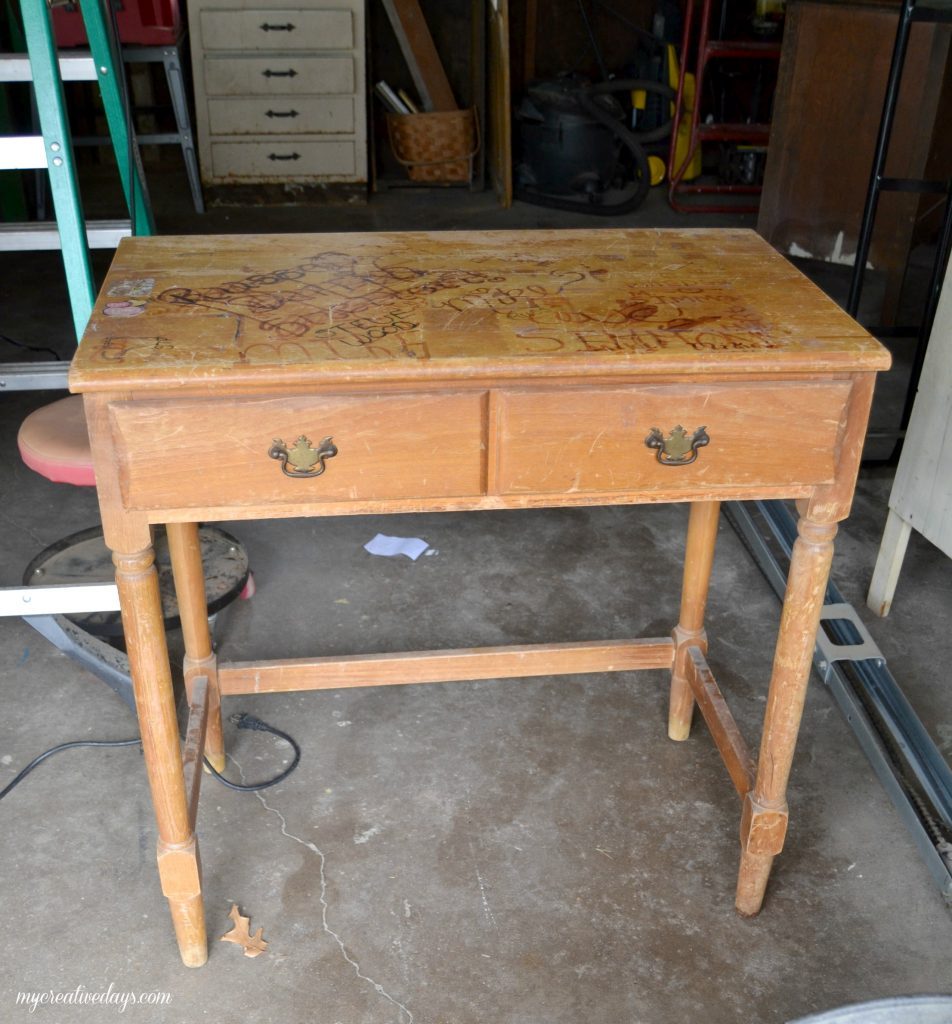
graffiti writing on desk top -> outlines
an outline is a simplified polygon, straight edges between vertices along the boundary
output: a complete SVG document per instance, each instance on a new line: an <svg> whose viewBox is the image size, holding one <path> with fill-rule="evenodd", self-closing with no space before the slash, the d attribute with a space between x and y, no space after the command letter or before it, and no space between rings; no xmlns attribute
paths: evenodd
<svg viewBox="0 0 952 1024"><path fill-rule="evenodd" d="M158 355L168 355L174 353L176 347L168 338L160 336L127 337L119 336L106 338L100 340L98 350L100 359L107 363L128 365L132 364L147 365Z"/></svg>
<svg viewBox="0 0 952 1024"><path fill-rule="evenodd" d="M240 360L261 361L275 357L285 360L428 357L429 347L422 337L432 310L454 313L488 311L526 351L602 351L651 352L673 347L746 350L774 347L765 326L727 289L657 282L643 283L621 270L585 265L566 266L566 261L522 256L516 260L464 258L466 265L413 265L413 257L400 253L361 258L337 251L313 255L289 267L254 273L202 288L179 286L164 289L156 298L157 305L187 306L236 319L235 343Z"/></svg>
<svg viewBox="0 0 952 1024"><path fill-rule="evenodd" d="M235 317L239 322L237 343L240 357L257 360L273 356L298 359L365 356L373 358L426 357L429 351L419 334L419 308L429 295L505 279L505 275L466 268L422 269L379 258L366 262L345 254L331 252L310 257L293 266L264 273L256 273L202 289L180 286L165 289L156 297L159 304L189 306ZM293 338L300 346L287 344Z"/></svg>
<svg viewBox="0 0 952 1024"><path fill-rule="evenodd" d="M777 347L777 342L771 340L765 324L733 296L713 289L700 290L655 288L648 290L633 287L606 303L599 293L586 303L584 291L575 297L565 294L563 283L554 289L536 281L515 287L481 286L441 299L436 305L460 313L483 308L512 323L517 336L531 342L532 351L571 350L649 352L684 346L697 350L755 350ZM545 346L537 344L543 337L551 343Z"/></svg>

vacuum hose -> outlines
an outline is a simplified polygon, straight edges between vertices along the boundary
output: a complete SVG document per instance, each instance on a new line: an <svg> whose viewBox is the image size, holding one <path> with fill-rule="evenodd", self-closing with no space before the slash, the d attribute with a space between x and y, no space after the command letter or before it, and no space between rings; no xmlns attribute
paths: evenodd
<svg viewBox="0 0 952 1024"><path fill-rule="evenodd" d="M609 80L593 85L582 83L577 96L579 107L585 114L609 130L631 154L634 162L634 190L616 203L594 203L588 197L578 200L559 197L524 187L517 187L514 191L515 198L533 204L566 211L574 211L603 216L621 215L637 209L643 202L651 185L647 156L642 145L661 140L668 136L672 128L672 118L651 131L634 132L595 101L596 97L617 92L642 91L656 93L664 99L673 100L676 94L672 88L660 82L636 79Z"/></svg>

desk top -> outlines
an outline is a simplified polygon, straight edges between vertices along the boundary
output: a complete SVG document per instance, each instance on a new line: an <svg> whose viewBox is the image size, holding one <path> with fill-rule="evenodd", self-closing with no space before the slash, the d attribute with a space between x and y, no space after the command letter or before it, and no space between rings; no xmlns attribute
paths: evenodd
<svg viewBox="0 0 952 1024"><path fill-rule="evenodd" d="M416 384L442 380L617 376L649 379L674 375L799 374L882 370L890 365L887 351L753 231L739 230L608 230L128 237L120 245L70 371L72 391L199 391L267 386L279 390L359 384L363 381Z"/></svg>

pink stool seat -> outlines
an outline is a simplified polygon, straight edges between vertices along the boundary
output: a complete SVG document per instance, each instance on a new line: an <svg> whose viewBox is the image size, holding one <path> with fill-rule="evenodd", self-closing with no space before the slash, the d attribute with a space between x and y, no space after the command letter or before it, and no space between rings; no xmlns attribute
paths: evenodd
<svg viewBox="0 0 952 1024"><path fill-rule="evenodd" d="M31 413L22 423L18 435L18 445L21 457L28 467L51 481L82 486L96 486L82 399L79 395L58 400Z"/></svg>

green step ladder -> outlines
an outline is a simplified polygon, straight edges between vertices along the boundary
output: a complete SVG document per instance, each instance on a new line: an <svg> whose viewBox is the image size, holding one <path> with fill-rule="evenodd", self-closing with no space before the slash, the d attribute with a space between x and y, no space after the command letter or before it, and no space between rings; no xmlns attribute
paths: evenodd
<svg viewBox="0 0 952 1024"><path fill-rule="evenodd" d="M130 107L113 16L99 0L79 0L91 53L82 57L57 54L48 0L20 0L27 54L0 54L0 82L33 81L41 136L7 136L0 138L0 170L47 169L57 227L40 222L0 225L0 251L61 248L76 338L81 339L96 299L89 249L115 247L123 235L153 235L155 228L138 147L131 125ZM129 214L129 221L91 222L87 225L83 214L63 90L63 80L98 80L109 130ZM17 390L65 386L65 365L26 364L0 366L0 389Z"/></svg>
<svg viewBox="0 0 952 1024"><path fill-rule="evenodd" d="M0 170L47 169L57 225L36 222L0 225L0 250L61 249L76 337L81 339L96 297L89 248L115 246L122 236L154 234L154 223L130 116L116 32L98 0L79 0L91 51L91 55L57 55L47 0L20 0L27 54L0 54L0 82L33 82L41 136L0 136ZM25 620L63 652L105 682L131 704L132 700L128 672L114 650L102 641L75 629L62 615L118 609L118 595L114 583L79 583L42 587L0 587L0 617L30 615ZM129 222L86 223L82 209L71 140L66 114L62 80L98 80L130 218ZM69 362L0 364L0 390L41 390L65 388Z"/></svg>

